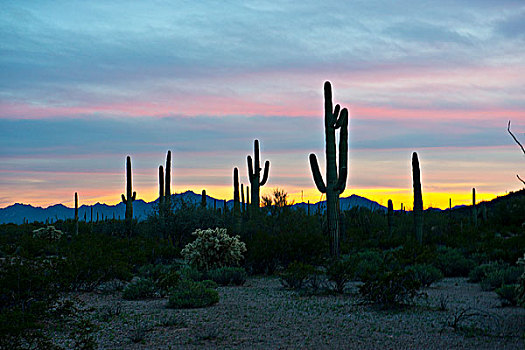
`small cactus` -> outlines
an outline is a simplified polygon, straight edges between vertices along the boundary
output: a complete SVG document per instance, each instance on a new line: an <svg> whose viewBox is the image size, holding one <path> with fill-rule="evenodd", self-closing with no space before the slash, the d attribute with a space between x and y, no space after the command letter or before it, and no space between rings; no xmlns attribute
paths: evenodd
<svg viewBox="0 0 525 350"><path fill-rule="evenodd" d="M205 209L207 205L207 202L206 191L207 190L203 189L201 195L201 207Z"/></svg>

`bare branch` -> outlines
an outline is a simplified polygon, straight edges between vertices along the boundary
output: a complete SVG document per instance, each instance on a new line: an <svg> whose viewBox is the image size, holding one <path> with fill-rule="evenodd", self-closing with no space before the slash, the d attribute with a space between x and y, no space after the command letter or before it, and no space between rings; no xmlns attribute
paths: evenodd
<svg viewBox="0 0 525 350"><path fill-rule="evenodd" d="M516 175L519 180L525 185L525 181L518 176L520 175Z"/></svg>
<svg viewBox="0 0 525 350"><path fill-rule="evenodd" d="M521 143L518 140L511 131L510 128L511 121L509 119L508 125L508 129L507 129L509 133L517 144L518 144L525 156L525 150Z"/></svg>

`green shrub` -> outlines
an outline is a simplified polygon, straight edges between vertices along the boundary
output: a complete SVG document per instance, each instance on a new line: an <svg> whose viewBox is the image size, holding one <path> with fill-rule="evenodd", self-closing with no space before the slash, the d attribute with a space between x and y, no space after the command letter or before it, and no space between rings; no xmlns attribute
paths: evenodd
<svg viewBox="0 0 525 350"><path fill-rule="evenodd" d="M181 277L181 279L185 280L189 280L193 281L198 282L205 280L207 276L206 277L205 273L191 266L186 265L179 270L179 273Z"/></svg>
<svg viewBox="0 0 525 350"><path fill-rule="evenodd" d="M383 258L381 254L376 251L369 250L360 252L350 258L354 260L355 268L355 278L359 280L364 281L375 277L379 275L384 268Z"/></svg>
<svg viewBox="0 0 525 350"><path fill-rule="evenodd" d="M151 264L147 264L149 265L144 265L139 268L139 275L146 279L150 279L155 285L161 294L166 294L169 290L177 285L181 278L181 277L178 271L178 265Z"/></svg>
<svg viewBox="0 0 525 350"><path fill-rule="evenodd" d="M484 277L480 283L482 290L489 291L507 284L517 284L520 276L522 272L522 268L513 266L504 265L500 265L499 268L490 272Z"/></svg>
<svg viewBox="0 0 525 350"><path fill-rule="evenodd" d="M154 297L156 290L155 285L151 279L138 277L133 279L124 289L122 295L123 299L128 300L137 300L146 299Z"/></svg>
<svg viewBox="0 0 525 350"><path fill-rule="evenodd" d="M190 265L194 266L200 270L210 270L216 268L227 266L233 266L238 265L243 258L243 253L246 252L246 244L240 241L239 236L232 237L227 234L227 230L223 228L201 230L197 229L193 234L197 238L191 243L187 244L181 252L185 259Z"/></svg>
<svg viewBox="0 0 525 350"><path fill-rule="evenodd" d="M284 272L280 274L280 280L283 286L286 288L297 290L303 288L308 279L311 275L315 273L315 269L312 265L306 264L299 262L292 262L287 268Z"/></svg>
<svg viewBox="0 0 525 350"><path fill-rule="evenodd" d="M359 292L364 299L370 302L384 306L397 306L412 301L415 297L419 295L419 291L421 284L417 279L414 273L410 271L396 270L394 271L389 271L379 274L375 278L367 280L359 289Z"/></svg>
<svg viewBox="0 0 525 350"><path fill-rule="evenodd" d="M206 279L201 282L199 283L201 283L207 288L213 289L217 289L218 288L218 284L215 281Z"/></svg>
<svg viewBox="0 0 525 350"><path fill-rule="evenodd" d="M445 247L441 247L437 249L436 256L436 260L434 266L441 270L445 277L463 277L467 276L476 263L473 260L466 258L461 251L461 250L453 248Z"/></svg>
<svg viewBox="0 0 525 350"><path fill-rule="evenodd" d="M352 260L345 259L341 259L332 262L328 267L326 273L328 280L335 283L335 290L339 293L343 293L344 289L346 283L352 279L355 273L354 265Z"/></svg>
<svg viewBox="0 0 525 350"><path fill-rule="evenodd" d="M243 268L227 267L220 268L211 270L206 273L207 277L221 286L234 285L238 286L243 285L246 281L247 276L246 272Z"/></svg>
<svg viewBox="0 0 525 350"><path fill-rule="evenodd" d="M416 264L405 269L413 272L417 280L421 283L422 287L428 287L434 283L443 279L443 275L441 271L435 267L431 265L425 264Z"/></svg>
<svg viewBox="0 0 525 350"><path fill-rule="evenodd" d="M493 272L501 268L501 264L497 262L491 262L489 263L483 264L475 267L471 270L468 276L469 280L467 280L471 283L478 283L482 281L488 274Z"/></svg>
<svg viewBox="0 0 525 350"><path fill-rule="evenodd" d="M513 306L517 305L518 297L518 285L511 285L505 284L500 287L495 289L495 291L502 300L502 303L505 307L506 305Z"/></svg>
<svg viewBox="0 0 525 350"><path fill-rule="evenodd" d="M516 291L517 293L517 305L522 306L520 307L525 307L525 271L522 270L523 272L519 278L518 281L518 286ZM524 258L519 258L517 262L517 265L521 267L523 269L525 269L525 253L523 257Z"/></svg>
<svg viewBox="0 0 525 350"><path fill-rule="evenodd" d="M211 306L219 302L219 293L214 289L208 288L205 283L185 280L180 282L178 286L172 289L169 294L169 298L167 307L170 308L180 309L187 308L199 308Z"/></svg>

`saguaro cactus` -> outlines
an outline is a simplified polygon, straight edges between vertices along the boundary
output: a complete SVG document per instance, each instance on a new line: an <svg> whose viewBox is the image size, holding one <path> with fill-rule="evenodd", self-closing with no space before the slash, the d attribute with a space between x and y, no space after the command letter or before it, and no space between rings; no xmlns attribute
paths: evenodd
<svg viewBox="0 0 525 350"><path fill-rule="evenodd" d="M472 188L472 217L473 225L476 226L477 226L477 217L476 198L476 193L475 188Z"/></svg>
<svg viewBox="0 0 525 350"><path fill-rule="evenodd" d="M78 212L78 195L76 191L75 193L75 234L78 235L78 219L79 221Z"/></svg>
<svg viewBox="0 0 525 350"><path fill-rule="evenodd" d="M414 229L416 240L422 245L423 233L423 206L421 184L420 167L417 153L413 151L412 160L413 186L414 198L413 217L414 215Z"/></svg>
<svg viewBox="0 0 525 350"><path fill-rule="evenodd" d="M241 211L244 213L246 210L245 198L244 193L244 186L241 182Z"/></svg>
<svg viewBox="0 0 525 350"><path fill-rule="evenodd" d="M132 202L136 199L136 192L132 191L132 179L131 160L130 156L127 156L126 167L126 195L122 194L122 200L126 205L125 219L130 223L133 218L133 206Z"/></svg>
<svg viewBox="0 0 525 350"><path fill-rule="evenodd" d="M388 227L389 237L392 237L393 229L393 213L394 215L393 208L393 203L391 199L389 199L388 202L388 214L387 212Z"/></svg>
<svg viewBox="0 0 525 350"><path fill-rule="evenodd" d="M167 154L165 170L165 193L164 200L167 210L171 210L171 156L171 152L172 151L168 150Z"/></svg>
<svg viewBox="0 0 525 350"><path fill-rule="evenodd" d="M252 158L248 154L247 158L248 170L248 174L249 180L251 184L251 197L252 207L257 210L260 204L260 187L266 183L268 178L270 162L266 161L262 180L260 180L260 174L262 169L260 167L259 146L259 142L256 138L254 141L254 161L252 164Z"/></svg>
<svg viewBox="0 0 525 350"><path fill-rule="evenodd" d="M201 195L201 207L205 209L207 205L207 198L206 191L207 190L203 189Z"/></svg>
<svg viewBox="0 0 525 350"><path fill-rule="evenodd" d="M159 168L159 212L162 212L162 208L164 200L164 190L165 192L164 185L164 170L162 165L160 165Z"/></svg>
<svg viewBox="0 0 525 350"><path fill-rule="evenodd" d="M327 217L328 227L331 239L331 255L335 257L339 257L339 196L345 190L347 177L348 147L348 111L345 107L340 111L340 106L336 105L334 110L332 102L332 97L331 84L327 81L324 85L324 101L325 113L324 117L325 131L325 135L326 179L326 185L320 172L316 156L312 153L309 157L311 169L316 186L319 191L326 194L327 202ZM340 129L339 152L339 165L336 161L336 144L335 133L336 129Z"/></svg>
<svg viewBox="0 0 525 350"><path fill-rule="evenodd" d="M239 183L239 175L238 168L236 167L234 168L233 179L233 186L234 192L233 196L234 202L234 214L236 215L240 215L240 204Z"/></svg>

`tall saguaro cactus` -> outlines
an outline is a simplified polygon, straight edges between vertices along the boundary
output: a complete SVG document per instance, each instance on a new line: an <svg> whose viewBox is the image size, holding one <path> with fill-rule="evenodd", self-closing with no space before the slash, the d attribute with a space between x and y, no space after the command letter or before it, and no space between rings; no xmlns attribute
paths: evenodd
<svg viewBox="0 0 525 350"><path fill-rule="evenodd" d="M171 152L172 151L168 150L167 154L165 170L165 193L164 200L166 207L167 211L171 209L171 156Z"/></svg>
<svg viewBox="0 0 525 350"><path fill-rule="evenodd" d="M339 196L345 190L348 170L348 110L344 107L341 111L338 103L333 109L331 84L327 81L324 85L324 110L325 137L326 177L326 185L320 172L316 156L312 153L309 157L311 169L316 186L319 191L326 194L327 204L327 217L328 227L331 239L330 249L332 257L339 257L339 238L340 234L339 225ZM336 144L335 131L340 128L339 149L339 165L336 161Z"/></svg>
<svg viewBox="0 0 525 350"><path fill-rule="evenodd" d="M201 207L204 209L208 208L207 207L207 198L206 191L204 188L201 193Z"/></svg>
<svg viewBox="0 0 525 350"><path fill-rule="evenodd" d="M160 165L159 168L159 213L162 212L162 208L164 200L164 190L165 192L164 185L164 170L162 165Z"/></svg>
<svg viewBox="0 0 525 350"><path fill-rule="evenodd" d="M79 193L75 192L75 234L78 235L78 219L79 221L78 212L78 194Z"/></svg>
<svg viewBox="0 0 525 350"><path fill-rule="evenodd" d="M238 169L236 166L234 169L233 183L234 195L233 193L234 205L234 215L240 215L240 204L239 183L239 174Z"/></svg>
<svg viewBox="0 0 525 350"><path fill-rule="evenodd" d="M472 188L472 217L473 225L476 226L477 226L477 217L476 198L476 192L475 188Z"/></svg>
<svg viewBox="0 0 525 350"><path fill-rule="evenodd" d="M126 208L125 217L127 222L130 223L133 218L133 206L132 202L136 199L136 192L132 191L132 177L131 160L130 156L127 156L126 167L126 195L122 194L122 201L126 204Z"/></svg>
<svg viewBox="0 0 525 350"><path fill-rule="evenodd" d="M388 202L388 211L387 213L388 229L390 239L392 237L393 229L393 213L394 215L393 207L393 203L391 199L389 199Z"/></svg>
<svg viewBox="0 0 525 350"><path fill-rule="evenodd" d="M413 151L412 160L413 186L414 198L413 217L414 215L414 228L415 236L419 244L422 244L423 236L423 205L421 185L420 167L417 153Z"/></svg>
<svg viewBox="0 0 525 350"><path fill-rule="evenodd" d="M252 164L252 158L248 154L247 158L248 170L248 174L249 180L251 184L251 195L252 207L257 210L260 205L260 187L265 185L268 178L270 163L268 160L265 163L264 171L263 175L262 180L260 179L261 169L260 165L259 146L259 142L256 138L254 141L254 161Z"/></svg>

